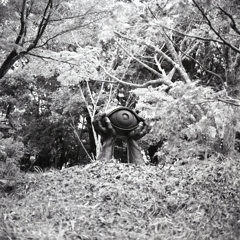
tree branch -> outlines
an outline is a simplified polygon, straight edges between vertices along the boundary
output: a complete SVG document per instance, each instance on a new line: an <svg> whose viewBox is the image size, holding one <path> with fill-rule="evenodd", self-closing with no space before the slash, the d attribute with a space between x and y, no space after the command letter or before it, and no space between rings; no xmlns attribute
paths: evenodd
<svg viewBox="0 0 240 240"><path fill-rule="evenodd" d="M48 0L48 2L45 8L44 13L42 17L41 21L39 25L37 34L32 44L27 48L27 52L31 50L37 46L38 42L42 36L46 28L46 26L47 26L51 15L52 5L52 0Z"/></svg>
<svg viewBox="0 0 240 240"><path fill-rule="evenodd" d="M191 59L203 69L204 71L209 73L215 76L220 79L223 85L224 85L224 79L223 81L222 77L215 73L205 68L200 62L189 55L191 51L191 49L193 49L197 46L194 46L190 49L187 51L187 53L183 51L175 44L174 45L183 55L182 61L183 60L187 58L190 58Z"/></svg>
<svg viewBox="0 0 240 240"><path fill-rule="evenodd" d="M162 75L162 76L166 77L166 73L164 69L162 68L160 63L158 59L157 58L157 54L155 54L154 58L155 62L158 67L159 71L161 71Z"/></svg>
<svg viewBox="0 0 240 240"><path fill-rule="evenodd" d="M148 81L145 83L141 84L137 84L123 81L109 73L101 64L100 66L108 76L116 81L121 84L136 88L145 88L149 86L155 85L159 85L164 84L168 86L169 86L173 83L167 78L169 77L164 78L160 78L153 80Z"/></svg>
<svg viewBox="0 0 240 240"><path fill-rule="evenodd" d="M173 67L177 69L185 81L186 83L190 83L191 81L182 66L181 66L174 61L165 53L160 49L157 47L151 44L144 41L141 42L144 44L152 48L157 52L161 54L165 60L166 60L173 65Z"/></svg>
<svg viewBox="0 0 240 240"><path fill-rule="evenodd" d="M19 33L15 41L16 44L20 44L21 39L22 40L26 27L25 16L26 4L26 0L23 0L22 5L21 14L20 21L20 25L21 25Z"/></svg>
<svg viewBox="0 0 240 240"><path fill-rule="evenodd" d="M230 23L230 27L238 34L240 35L240 30L237 28L236 23L234 19L231 14L230 14L220 7L218 7L223 13L229 17L232 23Z"/></svg>
<svg viewBox="0 0 240 240"><path fill-rule="evenodd" d="M236 106L240 107L240 103L236 103L238 102L235 100L228 99L224 99L218 98L217 100L221 102L235 106Z"/></svg>
<svg viewBox="0 0 240 240"><path fill-rule="evenodd" d="M117 41L118 46L120 46L120 47L126 54L139 63L144 67L148 69L150 71L157 75L158 77L162 77L162 74L158 72L144 63L140 60L131 54Z"/></svg>
<svg viewBox="0 0 240 240"><path fill-rule="evenodd" d="M56 19L52 19L48 21L51 22L57 22L66 20L70 20L78 18L82 18L86 16L86 15L90 16L88 15L98 15L106 13L110 13L108 11L96 12L90 12L91 8L90 9L90 10L80 15L69 16Z"/></svg>
<svg viewBox="0 0 240 240"><path fill-rule="evenodd" d="M80 65L68 62L69 61L65 61L57 59L50 57L48 57L36 54L30 52L29 54L28 52L28 55L39 58L44 59L51 60L59 62L68 64L74 66L80 66Z"/></svg>
<svg viewBox="0 0 240 240"><path fill-rule="evenodd" d="M78 128L72 123L73 124L70 124L71 127L73 131L75 136L79 142L81 146L84 150L86 154L90 160L91 161L95 160L90 156L83 143L76 129Z"/></svg>
<svg viewBox="0 0 240 240"><path fill-rule="evenodd" d="M215 42L217 43L224 44L224 42L216 39L208 38L203 37L194 35L187 34L174 29L160 24L157 24L157 25L162 27L163 28L170 30L180 35L185 36L191 38L197 39L203 41Z"/></svg>
<svg viewBox="0 0 240 240"><path fill-rule="evenodd" d="M174 69L175 67L178 72L179 72L186 83L190 83L191 81L185 70L181 65L181 62L180 64L175 62L175 61L160 49L157 47L151 44L146 42L145 40L141 39L138 42L152 48L157 52L161 54L165 60L166 60L173 65ZM164 81L164 84L169 85L173 84L172 83L170 79L168 77L167 79L162 77L162 74L161 74L157 72L158 74L156 75L160 76L161 80L161 82ZM116 34L120 37L126 38L123 35L115 31ZM135 41L131 39L129 39L132 41ZM139 59L138 61L140 61Z"/></svg>
<svg viewBox="0 0 240 240"><path fill-rule="evenodd" d="M221 39L223 43L221 44L224 44L228 46L235 51L239 53L240 53L240 49L239 49L225 40L221 35L221 34L217 32L217 30L213 27L211 22L210 20L201 8L196 2L195 0L192 0L195 5L200 12L201 12L202 16L206 19L208 24L210 28L216 35L216 36L220 38L220 41Z"/></svg>
<svg viewBox="0 0 240 240"><path fill-rule="evenodd" d="M46 45L52 40L60 36L73 31L77 30L77 29L86 27L99 20L101 19L97 19L95 20L90 22L83 25L78 25L66 30L60 32L51 37L48 38L45 42L40 45L36 46L38 48L42 47Z"/></svg>

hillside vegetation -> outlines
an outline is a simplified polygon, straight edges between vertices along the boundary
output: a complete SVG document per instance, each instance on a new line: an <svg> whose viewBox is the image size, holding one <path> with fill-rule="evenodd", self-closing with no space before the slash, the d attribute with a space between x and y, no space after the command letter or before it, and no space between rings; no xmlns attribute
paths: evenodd
<svg viewBox="0 0 240 240"><path fill-rule="evenodd" d="M206 239L227 240L240 238L240 165L238 161L232 159L221 161L214 159L203 161L192 159L157 166L137 166L119 163L114 161L108 162L97 161L84 166L76 166L59 171L53 170L42 173L35 173L19 174L17 180L3 185L1 189L0 210L1 214L0 229L0 239L4 240L11 239L23 240L32 239L60 240L65 239L100 240L121 239L157 240L190 239Z"/></svg>

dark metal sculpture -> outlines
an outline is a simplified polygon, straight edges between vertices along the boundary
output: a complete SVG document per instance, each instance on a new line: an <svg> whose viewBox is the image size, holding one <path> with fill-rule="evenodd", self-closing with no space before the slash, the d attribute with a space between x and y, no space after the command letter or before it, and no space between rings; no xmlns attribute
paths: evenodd
<svg viewBox="0 0 240 240"><path fill-rule="evenodd" d="M125 136L131 131L137 128L139 123L140 123L141 119L135 112L128 108L124 107L117 107L113 109L106 113L106 116L110 119L111 123L117 134L117 135L121 136Z"/></svg>
<svg viewBox="0 0 240 240"><path fill-rule="evenodd" d="M106 112L106 113L96 117L94 120L93 124L96 132L101 135L102 139L102 149L100 153L97 157L97 159L106 159L108 160L113 158L114 152L115 141L117 137L125 139L127 143L128 157L128 162L138 164L145 164L141 151L141 150L136 141L142 137L149 132L149 126L145 123L144 119L140 118L135 112L128 108L124 107L117 107L113 109Z"/></svg>

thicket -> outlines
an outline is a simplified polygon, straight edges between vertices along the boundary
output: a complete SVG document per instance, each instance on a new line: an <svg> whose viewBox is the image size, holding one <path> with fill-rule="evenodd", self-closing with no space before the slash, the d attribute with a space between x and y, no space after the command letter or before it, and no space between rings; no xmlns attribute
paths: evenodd
<svg viewBox="0 0 240 240"><path fill-rule="evenodd" d="M139 111L140 116L144 118L152 128L150 133L141 140L143 145L147 146L152 145L159 146L156 156L162 161L173 159L187 159L193 157L206 159L212 155L217 156L221 158L237 156L238 154L236 146L238 143L238 138L236 141L236 133L239 129L239 106L236 106L228 96L225 90L216 92L210 87L203 87L196 82L188 84L181 82L175 82L171 88L166 90L166 87L162 87L145 89L138 89L131 91L139 97L136 106L136 110Z"/></svg>

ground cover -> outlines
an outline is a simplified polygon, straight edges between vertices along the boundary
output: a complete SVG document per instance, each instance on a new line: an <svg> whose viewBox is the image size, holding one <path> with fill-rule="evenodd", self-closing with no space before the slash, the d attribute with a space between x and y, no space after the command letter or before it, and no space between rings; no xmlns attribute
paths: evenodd
<svg viewBox="0 0 240 240"><path fill-rule="evenodd" d="M240 163L236 160L230 160L218 161L214 159L207 161L190 159L157 166L137 166L113 162L96 162L83 166L76 166L59 171L53 170L42 173L30 173L22 175L18 180L1 187L0 198L0 240L15 239L19 240L36 239L57 240L68 239L97 240L124 239L154 240L192 239L216 239L221 240L240 239Z"/></svg>

